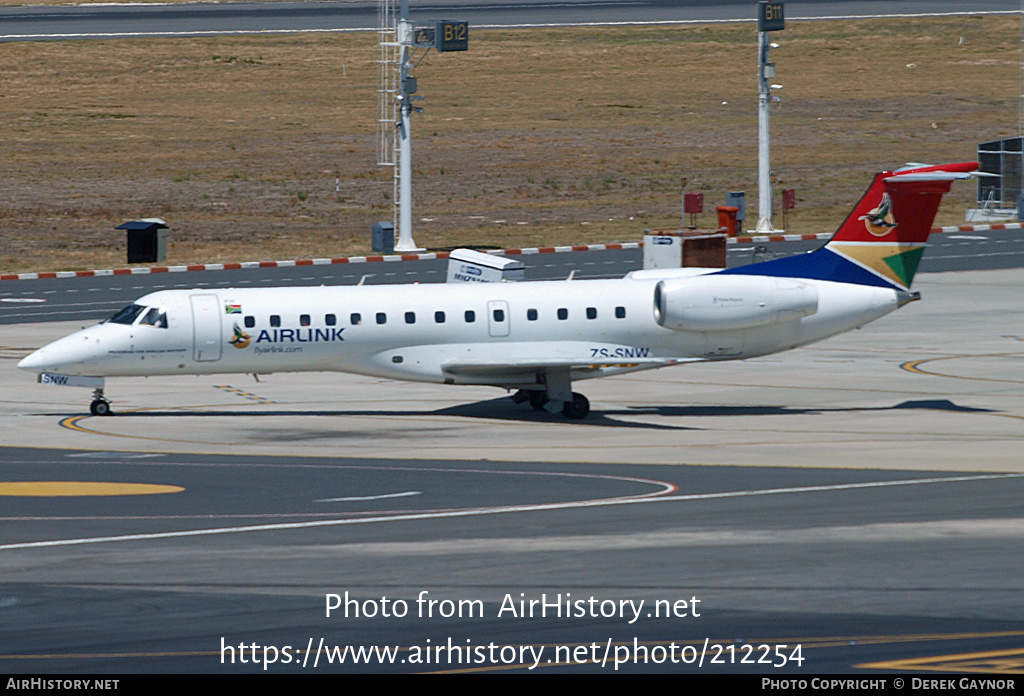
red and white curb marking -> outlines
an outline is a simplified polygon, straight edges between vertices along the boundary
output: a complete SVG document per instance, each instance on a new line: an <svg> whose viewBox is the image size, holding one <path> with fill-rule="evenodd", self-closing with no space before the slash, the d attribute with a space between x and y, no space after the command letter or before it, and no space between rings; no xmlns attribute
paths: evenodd
<svg viewBox="0 0 1024 696"><path fill-rule="evenodd" d="M0 281L131 275L196 271L270 268L380 262L392 262L420 260L447 259L451 252L430 252L424 253L344 257L274 261L258 261L215 264L200 264L169 266L138 267L101 270L0 274ZM489 255L524 255L550 253L631 249L642 249L642 243L635 242L549 247L517 248L486 250Z"/></svg>
<svg viewBox="0 0 1024 696"><path fill-rule="evenodd" d="M199 264L124 268L98 270L0 274L0 281L134 275L196 271L209 271L364 263L443 259L448 258L450 252L430 252L426 253L361 256L271 261L236 262L219 264ZM515 248L487 250L489 254L502 256L591 251L639 249L643 247L642 242L632 242L549 247ZM728 238L727 244L829 240L834 233L815 234L747 235ZM932 228L931 233L983 232L1001 230L1022 229L1022 223L1005 223L1005 224L949 226Z"/></svg>

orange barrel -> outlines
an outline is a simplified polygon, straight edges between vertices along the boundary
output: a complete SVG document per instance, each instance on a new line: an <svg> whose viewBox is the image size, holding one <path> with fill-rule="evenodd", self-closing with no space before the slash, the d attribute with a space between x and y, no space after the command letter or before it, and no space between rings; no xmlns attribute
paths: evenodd
<svg viewBox="0 0 1024 696"><path fill-rule="evenodd" d="M740 209L735 206L717 206L719 230L726 232L730 236L735 236L737 232L737 215Z"/></svg>

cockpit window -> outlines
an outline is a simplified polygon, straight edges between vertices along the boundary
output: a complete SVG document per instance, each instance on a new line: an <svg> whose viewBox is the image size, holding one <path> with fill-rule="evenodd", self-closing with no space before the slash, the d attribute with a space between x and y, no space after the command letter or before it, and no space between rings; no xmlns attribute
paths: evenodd
<svg viewBox="0 0 1024 696"><path fill-rule="evenodd" d="M115 323L129 325L133 324L136 319L146 308L140 305L133 304L116 313L109 321L111 323Z"/></svg>
<svg viewBox="0 0 1024 696"><path fill-rule="evenodd" d="M140 325L150 325L159 328L168 328L167 316L165 311L157 308L150 308L144 316L139 322Z"/></svg>

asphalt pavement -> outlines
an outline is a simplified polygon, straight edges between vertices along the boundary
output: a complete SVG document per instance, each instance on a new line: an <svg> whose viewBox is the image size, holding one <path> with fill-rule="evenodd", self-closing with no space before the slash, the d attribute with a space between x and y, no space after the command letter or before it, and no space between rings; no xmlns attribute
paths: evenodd
<svg viewBox="0 0 1024 696"><path fill-rule="evenodd" d="M366 31L377 27L377 2L329 2L216 3L26 6L0 8L0 41L120 38L138 37L219 35L237 33L290 33L314 31ZM732 0L519 0L515 2L461 0L410 2L410 17L414 22L441 19L468 21L471 28L483 28L617 24L674 23L717 21L753 21L755 3ZM785 5L788 20L822 18L1020 11L1017 0L845 0L841 2L790 0Z"/></svg>
<svg viewBox="0 0 1024 696"><path fill-rule="evenodd" d="M58 321L97 321L105 318L147 293L165 289L300 286L446 282L447 260L433 259L227 270L191 271L150 274L0 281L0 324ZM1024 229L964 233L935 234L919 268L922 273L953 271L986 270L1024 267ZM566 278L572 273L575 279L616 278L642 267L642 250L624 249L536 254L526 254L514 257L524 263L528 280L548 280ZM825 243L821 241L787 241L729 245L727 257L731 267L810 251Z"/></svg>

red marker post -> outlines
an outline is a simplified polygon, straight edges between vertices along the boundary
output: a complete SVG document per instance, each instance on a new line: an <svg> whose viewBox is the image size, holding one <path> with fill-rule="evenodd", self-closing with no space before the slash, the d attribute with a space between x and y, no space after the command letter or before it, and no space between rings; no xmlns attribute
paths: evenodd
<svg viewBox="0 0 1024 696"><path fill-rule="evenodd" d="M703 213L704 198L703 193L684 193L683 204L683 208L684 214L690 214L690 228L696 228L696 215Z"/></svg>
<svg viewBox="0 0 1024 696"><path fill-rule="evenodd" d="M782 190L783 223L783 230L789 230L788 221L788 211L795 209L796 199L795 189L791 188L787 188Z"/></svg>

